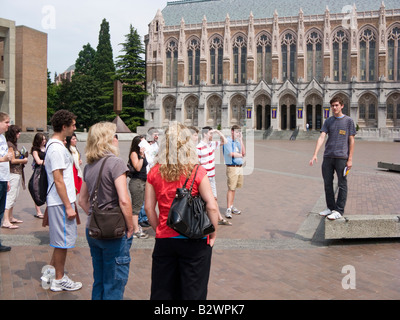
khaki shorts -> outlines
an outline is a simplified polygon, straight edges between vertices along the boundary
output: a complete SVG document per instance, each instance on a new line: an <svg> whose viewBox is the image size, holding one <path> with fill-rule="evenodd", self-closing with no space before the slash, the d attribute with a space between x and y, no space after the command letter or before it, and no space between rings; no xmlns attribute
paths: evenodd
<svg viewBox="0 0 400 320"><path fill-rule="evenodd" d="M8 210L14 207L20 191L21 179L22 176L19 174L10 173L10 182L9 180L10 186L10 191L8 191L6 200L6 204L5 208Z"/></svg>
<svg viewBox="0 0 400 320"><path fill-rule="evenodd" d="M241 167L234 167L226 166L227 183L228 189L228 190L233 191L243 186L243 168Z"/></svg>

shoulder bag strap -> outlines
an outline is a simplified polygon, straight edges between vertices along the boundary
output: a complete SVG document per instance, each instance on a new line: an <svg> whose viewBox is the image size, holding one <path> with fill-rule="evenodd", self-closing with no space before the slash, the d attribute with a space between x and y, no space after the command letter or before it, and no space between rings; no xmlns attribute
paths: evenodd
<svg viewBox="0 0 400 320"><path fill-rule="evenodd" d="M99 176L98 176L95 189L92 195L91 194L92 203L92 207L98 207L97 195L101 180L102 174L103 169L106 161L109 156L106 156L103 161L99 172Z"/></svg>
<svg viewBox="0 0 400 320"><path fill-rule="evenodd" d="M193 168L189 175L187 177L184 183L182 188L186 188L186 185L190 177L193 172L194 168Z"/></svg>
<svg viewBox="0 0 400 320"><path fill-rule="evenodd" d="M198 170L200 165L197 165L197 167L194 175L193 180L192 182L189 191L190 189L190 194L191 194L193 186L197 173ZM194 168L193 169L194 171Z"/></svg>

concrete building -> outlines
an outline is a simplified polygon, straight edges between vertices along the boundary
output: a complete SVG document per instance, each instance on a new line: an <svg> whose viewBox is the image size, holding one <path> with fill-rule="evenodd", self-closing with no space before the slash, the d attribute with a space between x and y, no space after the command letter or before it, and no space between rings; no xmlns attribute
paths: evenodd
<svg viewBox="0 0 400 320"><path fill-rule="evenodd" d="M339 0L320 3L309 0L302 1L298 4L288 0L273 1L253 0L182 0L168 3L164 9L157 12L154 19L149 23L149 33L145 36L147 72L147 89L149 94L145 102L145 118L149 120L146 126L164 127L173 119L189 125L228 128L236 123L257 130L306 130L307 122L311 130L319 130L326 119L331 115L329 102L332 97L339 95L345 100L345 113L354 119L359 128L359 136L384 137L400 137L400 6L396 0L388 0L380 4L375 1L356 1L354 5L348 6L348 1Z"/></svg>
<svg viewBox="0 0 400 320"><path fill-rule="evenodd" d="M39 131L46 130L47 120L47 34L25 26L15 26L15 22L13 21L0 18L0 110L9 113L13 123L19 125L23 131Z"/></svg>

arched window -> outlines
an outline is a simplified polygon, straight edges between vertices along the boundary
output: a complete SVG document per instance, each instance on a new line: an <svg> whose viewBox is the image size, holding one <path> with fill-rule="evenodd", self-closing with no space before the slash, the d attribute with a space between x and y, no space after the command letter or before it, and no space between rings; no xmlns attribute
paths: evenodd
<svg viewBox="0 0 400 320"><path fill-rule="evenodd" d="M376 35L371 29L367 28L361 33L360 40L360 81L375 81L376 77Z"/></svg>
<svg viewBox="0 0 400 320"><path fill-rule="evenodd" d="M185 125L189 126L194 125L192 126L197 126L198 124L198 106L199 102L197 97L191 96L190 95L185 102Z"/></svg>
<svg viewBox="0 0 400 320"><path fill-rule="evenodd" d="M210 48L210 80L211 84L222 84L223 70L223 40L218 37L216 37L211 41Z"/></svg>
<svg viewBox="0 0 400 320"><path fill-rule="evenodd" d="M293 82L295 82L296 76L296 53L297 49L295 37L290 33L286 33L282 39L281 43L282 61L282 80L285 81L289 79Z"/></svg>
<svg viewBox="0 0 400 320"><path fill-rule="evenodd" d="M230 103L231 105L231 121L230 126L233 125L237 124L241 126L245 125L246 107L246 100L244 96L237 94L232 98Z"/></svg>
<svg viewBox="0 0 400 320"><path fill-rule="evenodd" d="M172 121L176 120L176 99L173 97L169 96L164 100L163 104L164 108L164 113L163 126L168 126L170 121Z"/></svg>
<svg viewBox="0 0 400 320"><path fill-rule="evenodd" d="M247 75L246 76L247 68L246 69L247 62L247 45L245 40L243 36L238 36L234 39L233 44L233 77L234 83L245 83Z"/></svg>
<svg viewBox="0 0 400 320"><path fill-rule="evenodd" d="M387 103L387 127L400 127L400 94L396 93L394 93L388 98Z"/></svg>
<svg viewBox="0 0 400 320"><path fill-rule="evenodd" d="M350 62L349 55L350 51L349 50L349 39L347 34L342 30L338 30L334 35L332 40L333 56L333 81L344 82L348 81L349 67L349 60Z"/></svg>
<svg viewBox="0 0 400 320"><path fill-rule="evenodd" d="M174 40L170 40L172 41L169 41L166 47L166 85L171 87L176 86L177 86L178 78L178 46L176 41Z"/></svg>
<svg viewBox="0 0 400 320"><path fill-rule="evenodd" d="M311 32L306 38L307 50L307 78L309 82L314 78L322 83L323 77L323 58L322 41L322 37L319 33L315 32Z"/></svg>
<svg viewBox="0 0 400 320"><path fill-rule="evenodd" d="M207 109L207 125L212 127L216 126L221 125L222 119L221 121L222 109L222 98L216 95L213 95L208 99L207 104L208 108Z"/></svg>
<svg viewBox="0 0 400 320"><path fill-rule="evenodd" d="M199 85L200 81L200 44L198 40L197 39L193 39L189 42L188 49L188 84L191 85Z"/></svg>
<svg viewBox="0 0 400 320"><path fill-rule="evenodd" d="M261 34L263 35L259 36L256 42L257 50L257 78L258 82L264 80L270 83L272 82L272 63L271 42L271 38L265 34Z"/></svg>
<svg viewBox="0 0 400 320"><path fill-rule="evenodd" d="M400 28L396 26L391 31L388 36L388 80L400 81Z"/></svg>
<svg viewBox="0 0 400 320"><path fill-rule="evenodd" d="M372 94L366 93L360 98L359 103L359 120L360 126L369 127L376 127L377 123L377 99Z"/></svg>

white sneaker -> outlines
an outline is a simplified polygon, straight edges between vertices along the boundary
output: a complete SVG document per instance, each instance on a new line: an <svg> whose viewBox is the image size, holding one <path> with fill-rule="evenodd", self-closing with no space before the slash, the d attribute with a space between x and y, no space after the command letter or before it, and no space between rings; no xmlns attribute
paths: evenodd
<svg viewBox="0 0 400 320"><path fill-rule="evenodd" d="M42 282L42 288L45 289L49 289L51 286L52 281L55 279L55 270L53 266L47 265L43 267L41 272L42 272L41 280Z"/></svg>
<svg viewBox="0 0 400 320"><path fill-rule="evenodd" d="M342 215L338 212L335 210L333 210L331 214L327 217L330 220L334 220L342 218Z"/></svg>
<svg viewBox="0 0 400 320"><path fill-rule="evenodd" d="M70 279L69 279L67 275L64 275L62 279L58 280L53 280L51 286L51 291L53 291L57 292L65 290L66 291L73 291L81 289L82 285L82 283L80 282L75 282Z"/></svg>
<svg viewBox="0 0 400 320"><path fill-rule="evenodd" d="M328 208L318 214L321 216L327 216L331 214L333 212Z"/></svg>
<svg viewBox="0 0 400 320"><path fill-rule="evenodd" d="M240 215L241 213L242 212L235 207L233 205L231 208L232 214Z"/></svg>
<svg viewBox="0 0 400 320"><path fill-rule="evenodd" d="M233 218L232 217L232 212L231 208L227 208L226 212L225 213L225 217L229 219Z"/></svg>
<svg viewBox="0 0 400 320"><path fill-rule="evenodd" d="M143 230L141 226L139 224L139 230L138 232L133 234L133 238L142 239L146 239L150 236L145 232L143 232Z"/></svg>

